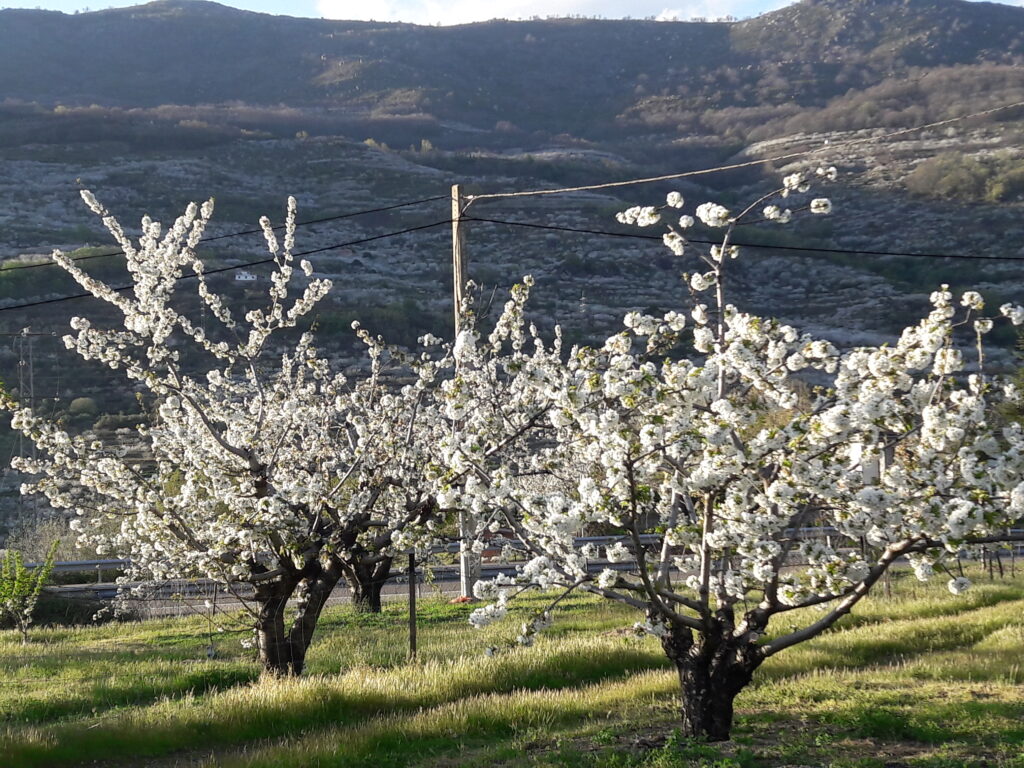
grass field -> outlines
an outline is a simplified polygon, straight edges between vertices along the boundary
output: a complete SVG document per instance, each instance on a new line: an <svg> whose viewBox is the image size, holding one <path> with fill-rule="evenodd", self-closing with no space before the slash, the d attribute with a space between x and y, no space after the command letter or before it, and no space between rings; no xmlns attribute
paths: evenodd
<svg viewBox="0 0 1024 768"><path fill-rule="evenodd" d="M404 604L390 604L381 616L359 616L342 607L327 613L310 654L309 676L296 681L260 681L257 666L235 636L216 636L216 657L207 659L207 624L202 618L115 624L79 629L38 629L26 647L14 632L0 632L0 766L4 768L77 766L229 766L233 768L320 766L481 766L544 766L616 768L831 766L835 768L982 768L1024 768L1024 579L989 582L981 577L968 594L954 598L939 584L899 583L892 598L872 597L835 630L769 661L738 700L733 741L713 746L684 742L675 731L677 683L657 644L624 631L638 617L630 611L590 599L572 598L536 645L486 657L483 649L517 634L517 619L476 632L465 620L470 608L427 600L421 603L418 660L407 663Z"/></svg>

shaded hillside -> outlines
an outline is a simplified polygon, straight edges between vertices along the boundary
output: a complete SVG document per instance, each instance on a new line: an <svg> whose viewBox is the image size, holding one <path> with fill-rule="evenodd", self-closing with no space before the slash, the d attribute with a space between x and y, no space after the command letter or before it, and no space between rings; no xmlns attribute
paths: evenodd
<svg viewBox="0 0 1024 768"><path fill-rule="evenodd" d="M271 16L234 10L214 3L162 0L148 5L76 15L24 10L0 10L0 98L54 105L141 107L237 103L294 107L374 116L419 115L423 118L468 123L488 131L500 122L504 127L598 138L653 130L690 129L708 113L726 109L769 110L756 120L792 115L808 107L821 108L848 93L920 73L920 67L983 67L983 72L1024 62L1024 9L958 0L810 0L736 24L592 20L503 21L444 28L385 23L341 22ZM991 90L985 77L980 91Z"/></svg>
<svg viewBox="0 0 1024 768"><path fill-rule="evenodd" d="M940 66L982 61L1021 63L1024 58L1024 13L1020 8L994 3L971 3L952 0L806 0L762 17L733 25L731 38L735 49L762 58L776 57L788 62L821 62L840 65L840 73L852 74L858 66L896 70L908 66Z"/></svg>

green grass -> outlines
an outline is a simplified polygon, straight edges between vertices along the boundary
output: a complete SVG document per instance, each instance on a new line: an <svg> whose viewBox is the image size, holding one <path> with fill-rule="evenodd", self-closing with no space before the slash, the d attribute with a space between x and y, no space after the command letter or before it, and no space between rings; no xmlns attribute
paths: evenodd
<svg viewBox="0 0 1024 768"><path fill-rule="evenodd" d="M404 604L388 605L381 616L360 615L339 607L326 613L309 656L309 674L301 680L259 680L257 665L235 636L215 635L216 657L207 660L208 628L201 618L153 621L86 628L37 630L27 647L11 632L0 633L0 767L93 765L292 766L594 766L610 768L749 768L799 764L838 768L978 766L1024 768L1024 580L980 584L957 599L937 585L898 584L894 598L871 597L835 630L769 660L738 700L734 740L724 745L688 744L673 733L677 718L677 682L657 644L621 632L637 618L629 609L574 596L536 646L487 657L483 649L517 634L521 616L477 632L465 620L470 608L431 600L421 601L418 660L406 661ZM807 617L784 616L774 632ZM536 600L524 603L520 613L540 606Z"/></svg>

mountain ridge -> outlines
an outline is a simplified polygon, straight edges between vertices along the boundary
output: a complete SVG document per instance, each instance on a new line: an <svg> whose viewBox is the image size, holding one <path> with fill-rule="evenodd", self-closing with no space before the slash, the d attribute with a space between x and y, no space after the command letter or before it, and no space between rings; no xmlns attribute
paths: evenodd
<svg viewBox="0 0 1024 768"><path fill-rule="evenodd" d="M752 19L735 22L669 22L581 19L482 22L449 28L396 23L316 20L243 11L204 0L158 0L145 5L72 15L43 11L0 10L0 101L121 108L233 103L284 105L303 109L365 111L382 116L427 115L490 129L501 121L532 130L592 135L637 128L629 117L653 98L677 111L784 106L819 107L853 89L864 89L923 67L1020 66L1024 61L1024 8L953 0L807 0Z"/></svg>

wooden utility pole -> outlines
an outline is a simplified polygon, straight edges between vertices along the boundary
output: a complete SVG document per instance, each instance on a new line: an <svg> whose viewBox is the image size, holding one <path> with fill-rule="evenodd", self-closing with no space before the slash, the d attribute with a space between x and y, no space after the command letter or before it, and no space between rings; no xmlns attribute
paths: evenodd
<svg viewBox="0 0 1024 768"><path fill-rule="evenodd" d="M453 266L454 331L457 337L463 326L462 312L466 282L465 255L465 235L462 222L463 199L460 192L460 187L456 184L451 187L452 250Z"/></svg>
<svg viewBox="0 0 1024 768"><path fill-rule="evenodd" d="M408 556L408 586L409 656L409 660L415 660L417 655L417 609L416 605L417 591L417 577L415 552L410 552Z"/></svg>
<svg viewBox="0 0 1024 768"><path fill-rule="evenodd" d="M467 280L466 271L465 234L462 224L464 200L457 184L451 187L453 279L454 327L456 340L464 325L462 314ZM468 537L475 527L475 521L469 512L460 509L459 516L460 557L460 597L465 598L473 598L473 588L480 575L480 557L469 548Z"/></svg>

